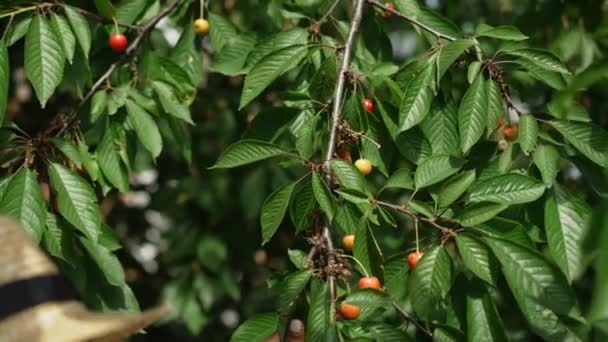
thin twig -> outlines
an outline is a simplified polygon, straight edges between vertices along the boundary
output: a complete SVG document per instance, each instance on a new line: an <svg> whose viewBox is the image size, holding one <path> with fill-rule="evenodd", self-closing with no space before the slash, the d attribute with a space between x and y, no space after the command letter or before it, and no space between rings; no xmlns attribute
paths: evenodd
<svg viewBox="0 0 608 342"><path fill-rule="evenodd" d="M331 15L338 4L339 4L340 0L334 0L334 2L330 7L326 13L325 12L324 16L317 21L316 20L315 25L319 26Z"/></svg>
<svg viewBox="0 0 608 342"><path fill-rule="evenodd" d="M62 128L57 132L56 136L61 136L76 118L77 118L78 112L82 107L105 82L109 79L116 69L120 66L135 53L145 36L155 27L158 22L172 11L183 0L174 0L164 8L155 16L138 29L138 34L119 59L110 65L106 72L96 81L80 102L74 111L64 119Z"/></svg>
<svg viewBox="0 0 608 342"><path fill-rule="evenodd" d="M116 23L118 26L133 30L139 30L140 28L139 26L125 23L117 22L99 15L95 13L87 11L83 9L76 7L70 7L75 10L81 14L93 20L97 21L101 23L112 24ZM54 6L64 8L67 4L60 3L56 3L52 5Z"/></svg>
<svg viewBox="0 0 608 342"><path fill-rule="evenodd" d="M375 0L367 0L367 2L374 6L383 10L391 13L409 22L414 25L419 27L424 30L434 35L438 38L441 38L450 41L454 41L458 39L456 38L440 32L432 28L421 22L416 19L406 15L392 8L388 7L381 3Z"/></svg>
<svg viewBox="0 0 608 342"><path fill-rule="evenodd" d="M408 208L402 205L402 206L374 199L370 199L370 203L374 204L403 213L411 217L415 221L419 220L428 224L440 230L443 234L453 237L457 235L453 230L443 226L437 223L437 217L430 218L419 216Z"/></svg>
<svg viewBox="0 0 608 342"><path fill-rule="evenodd" d="M341 110L346 80L346 76L350 67L353 48L356 36L360 26L363 14L363 8L366 0L357 0L355 6L352 19L344 49L341 66L337 81L333 98L332 120L329 141L325 161L325 166L327 170L327 181L330 186L332 182L329 164L335 152L339 127L342 116ZM325 241L328 253L328 265L335 264L335 251L329 228L329 224L327 222L323 229L323 237ZM331 299L330 322L335 325L335 307L337 295L335 275L330 273L328 277L328 281L330 289Z"/></svg>
<svg viewBox="0 0 608 342"><path fill-rule="evenodd" d="M393 307L408 321L413 323L418 328L424 332L424 333L432 338L433 334L418 322L415 318L411 317L408 313L403 310L395 303L393 303Z"/></svg>

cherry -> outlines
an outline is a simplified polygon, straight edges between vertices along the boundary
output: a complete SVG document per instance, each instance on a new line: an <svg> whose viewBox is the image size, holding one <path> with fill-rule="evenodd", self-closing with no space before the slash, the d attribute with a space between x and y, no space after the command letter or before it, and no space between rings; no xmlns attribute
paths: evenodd
<svg viewBox="0 0 608 342"><path fill-rule="evenodd" d="M410 269L414 269L421 258L423 257L424 253L422 252L413 252L408 255L407 261Z"/></svg>
<svg viewBox="0 0 608 342"><path fill-rule="evenodd" d="M209 22L206 20L202 18L199 18L195 20L194 24L194 28L197 33L204 34L208 32L209 30Z"/></svg>
<svg viewBox="0 0 608 342"><path fill-rule="evenodd" d="M349 304L345 302L342 302L339 309L340 314L345 318L349 320L353 320L357 318L360 314L361 308L358 306Z"/></svg>
<svg viewBox="0 0 608 342"><path fill-rule="evenodd" d="M347 149L338 149L338 151L336 153L338 157L349 162L352 162L352 157L350 151Z"/></svg>
<svg viewBox="0 0 608 342"><path fill-rule="evenodd" d="M364 175L369 175L372 171L373 167L371 161L367 159L359 159L355 161L355 167Z"/></svg>
<svg viewBox="0 0 608 342"><path fill-rule="evenodd" d="M355 235L353 234L348 234L350 235L345 235L342 240L342 243L345 249L351 251L353 250L354 246L355 239Z"/></svg>
<svg viewBox="0 0 608 342"><path fill-rule="evenodd" d="M116 52L122 52L127 48L128 44L128 40L126 36L124 34L120 33L113 33L109 38L109 44L112 50Z"/></svg>
<svg viewBox="0 0 608 342"><path fill-rule="evenodd" d="M499 128L503 126L504 124L504 118L502 117L500 117L497 124L497 128Z"/></svg>
<svg viewBox="0 0 608 342"><path fill-rule="evenodd" d="M381 284L380 280L376 277L372 276L368 277L361 277L358 283L359 288L363 289L366 288L380 289L381 288Z"/></svg>
<svg viewBox="0 0 608 342"><path fill-rule="evenodd" d="M504 137L507 141L513 141L517 139L518 137L518 126L515 124L509 124L503 129L503 133Z"/></svg>
<svg viewBox="0 0 608 342"><path fill-rule="evenodd" d="M393 13L391 11L385 10L383 13L383 17L388 17L392 16ZM394 4L391 2L387 2L385 6L390 9L393 10L394 10Z"/></svg>
<svg viewBox="0 0 608 342"><path fill-rule="evenodd" d="M372 99L365 98L362 102L363 104L364 110L368 112L373 112L374 108L374 103Z"/></svg>

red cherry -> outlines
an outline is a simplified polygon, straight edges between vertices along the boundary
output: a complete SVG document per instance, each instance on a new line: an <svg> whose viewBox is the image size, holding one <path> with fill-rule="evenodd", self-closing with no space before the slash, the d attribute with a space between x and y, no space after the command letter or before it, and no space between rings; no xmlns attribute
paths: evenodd
<svg viewBox="0 0 608 342"><path fill-rule="evenodd" d="M498 128L502 127L504 124L504 118L502 117L500 117L498 122L497 127Z"/></svg>
<svg viewBox="0 0 608 342"><path fill-rule="evenodd" d="M126 48L128 45L128 41L125 35L121 33L113 33L109 38L109 44L112 50L116 52L123 52Z"/></svg>
<svg viewBox="0 0 608 342"><path fill-rule="evenodd" d="M503 129L503 133L504 137L507 141L513 141L517 139L518 137L518 126L515 124L509 124Z"/></svg>
<svg viewBox="0 0 608 342"><path fill-rule="evenodd" d="M381 284L380 280L376 277L375 276L371 276L371 277L361 277L358 283L359 288L363 289L366 288L380 289L381 288Z"/></svg>
<svg viewBox="0 0 608 342"><path fill-rule="evenodd" d="M363 108L364 106L365 111L369 112L373 112L374 108L374 103L372 99L369 99L365 98L362 103L363 103Z"/></svg>
<svg viewBox="0 0 608 342"><path fill-rule="evenodd" d="M345 318L349 320L353 320L357 318L360 314L361 308L358 306L349 304L345 302L342 302L339 310L340 314Z"/></svg>
<svg viewBox="0 0 608 342"><path fill-rule="evenodd" d="M407 261L410 269L414 269L421 258L423 257L424 253L422 252L413 252L408 255Z"/></svg>
<svg viewBox="0 0 608 342"><path fill-rule="evenodd" d="M386 10L383 12L383 16L385 17L389 17L392 16L393 13L390 11ZM391 2L387 2L385 6L390 9L393 10L394 10L394 4Z"/></svg>

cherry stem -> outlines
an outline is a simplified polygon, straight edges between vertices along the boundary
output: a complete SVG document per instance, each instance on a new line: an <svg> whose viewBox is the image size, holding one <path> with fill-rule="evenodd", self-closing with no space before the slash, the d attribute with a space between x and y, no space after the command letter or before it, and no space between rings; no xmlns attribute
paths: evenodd
<svg viewBox="0 0 608 342"><path fill-rule="evenodd" d="M359 260L354 257L346 254L340 254L340 256L345 257L351 259L360 267L363 272L363 274L365 277L369 277L369 274L366 269L360 262Z"/></svg>
<svg viewBox="0 0 608 342"><path fill-rule="evenodd" d="M414 221L415 233L416 251L416 253L419 253L419 235L418 226L419 222L417 218Z"/></svg>

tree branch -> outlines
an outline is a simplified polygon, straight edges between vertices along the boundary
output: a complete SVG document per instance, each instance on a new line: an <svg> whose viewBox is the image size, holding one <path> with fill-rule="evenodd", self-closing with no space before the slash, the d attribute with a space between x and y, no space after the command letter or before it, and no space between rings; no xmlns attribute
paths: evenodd
<svg viewBox="0 0 608 342"><path fill-rule="evenodd" d="M440 32L421 22L416 19L406 15L392 8L390 8L379 2L375 0L367 0L367 2L374 6L383 10L391 13L401 18L422 29L434 35L438 38L441 38L450 41L454 41L458 39Z"/></svg>
<svg viewBox="0 0 608 342"><path fill-rule="evenodd" d="M118 60L111 64L105 73L97 80L86 94L72 113L66 117L61 128L57 133L56 136L62 135L76 118L77 118L78 112L82 107L105 82L109 79L116 69L124 63L128 59L132 57L135 53L142 41L157 24L158 22L176 8L176 6L183 0L174 0L163 8L156 16L152 18L142 26L138 27L138 34Z"/></svg>
<svg viewBox="0 0 608 342"><path fill-rule="evenodd" d="M407 207L403 205L398 205L382 201L375 199L370 199L370 203L379 205L379 206L399 212L403 213L411 217L412 219L421 221L426 223L442 231L442 233L451 237L455 237L457 234L453 230L443 226L437 223L437 217L430 218L418 216L415 212L412 211Z"/></svg>
<svg viewBox="0 0 608 342"><path fill-rule="evenodd" d="M341 110L346 80L346 76L350 67L355 39L361 23L362 19L365 0L356 0L353 16L344 49L341 66L335 88L333 99L332 121L331 123L330 136L325 161L325 166L327 170L327 182L331 187L332 179L329 164L335 152L338 133L338 129L342 116ZM329 225L327 222L323 229L323 235L328 251L328 263L332 265L335 261L335 250L329 229ZM331 274L327 277L330 288L331 298L331 307L330 322L335 323L335 303L337 296L335 275Z"/></svg>

